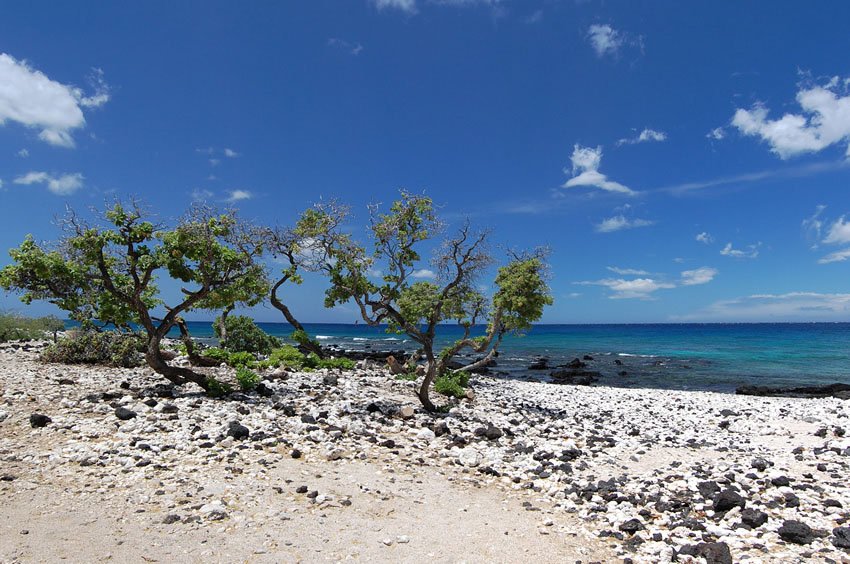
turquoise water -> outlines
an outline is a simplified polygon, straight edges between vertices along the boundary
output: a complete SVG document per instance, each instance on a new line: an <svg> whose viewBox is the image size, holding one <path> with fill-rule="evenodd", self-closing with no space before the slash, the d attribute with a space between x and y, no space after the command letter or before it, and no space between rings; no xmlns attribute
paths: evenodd
<svg viewBox="0 0 850 564"><path fill-rule="evenodd" d="M494 371L507 377L534 377L546 380L549 371L528 371L527 367L536 357L547 356L552 366L588 355L594 356L587 369L602 372L600 384L627 387L708 390L731 392L741 384L781 386L826 384L835 382L850 383L850 323L810 323L806 324L667 324L625 325L537 325L524 337L510 337L505 340ZM306 329L324 345L335 345L352 350L412 350L415 344L404 335L387 334L382 328L347 324L307 324ZM208 322L190 322L192 335L209 340L214 335ZM270 334L285 337L293 330L288 324L259 323ZM442 343L447 343L461 336L458 326L443 326L437 336Z"/></svg>

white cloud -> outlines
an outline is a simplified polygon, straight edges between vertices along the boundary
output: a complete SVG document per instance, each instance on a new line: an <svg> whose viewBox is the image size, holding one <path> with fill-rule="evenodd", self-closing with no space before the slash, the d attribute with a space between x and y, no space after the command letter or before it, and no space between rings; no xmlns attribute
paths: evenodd
<svg viewBox="0 0 850 564"><path fill-rule="evenodd" d="M850 158L850 96L846 88L847 83L835 77L825 85L799 89L796 99L802 110L799 114L788 113L776 120L768 119L768 109L759 103L750 110L738 109L735 113L731 122L743 135L759 137L770 145L772 151L783 159L806 153L818 152L834 144L847 144L846 153Z"/></svg>
<svg viewBox="0 0 850 564"><path fill-rule="evenodd" d="M811 216L802 221L802 227L807 236L816 241L820 241L823 226L823 222L820 217L827 207L821 204L816 206L815 211ZM816 249L817 244L813 245Z"/></svg>
<svg viewBox="0 0 850 564"><path fill-rule="evenodd" d="M733 248L732 243L727 243L725 247L720 252L721 255L734 258L749 259L754 259L758 257L761 243L750 245L744 250Z"/></svg>
<svg viewBox="0 0 850 564"><path fill-rule="evenodd" d="M29 157L29 151L25 148L23 148L16 153L18 157L25 158Z"/></svg>
<svg viewBox="0 0 850 564"><path fill-rule="evenodd" d="M2 189L4 184L4 182L1 178L0 180L0 189Z"/></svg>
<svg viewBox="0 0 850 564"><path fill-rule="evenodd" d="M372 0L378 10L388 9L396 9L409 14L413 14L417 12L416 4L416 0Z"/></svg>
<svg viewBox="0 0 850 564"><path fill-rule="evenodd" d="M675 284L661 282L651 278L638 278L629 280L621 279L605 279L594 281L578 282L579 285L597 285L607 287L613 292L609 297L612 299L650 299L655 291L662 289L668 289L675 288Z"/></svg>
<svg viewBox="0 0 850 564"><path fill-rule="evenodd" d="M831 253L819 259L818 262L820 264L827 264L837 262L843 262L850 258L850 248L832 252Z"/></svg>
<svg viewBox="0 0 850 564"><path fill-rule="evenodd" d="M109 100L109 90L103 79L103 72L99 69L95 69L95 94L86 97L81 89L63 84L50 79L43 73L30 67L25 61L19 61L3 52L0 56L0 126L7 121L14 121L26 127L40 130L38 138L53 145L65 147L74 147L74 141L71 131L85 126L85 118L81 108L92 108L101 106Z"/></svg>
<svg viewBox="0 0 850 564"><path fill-rule="evenodd" d="M364 49L361 43L352 43L343 39L337 38L329 38L327 42L327 46L335 47L347 52L352 55L359 55Z"/></svg>
<svg viewBox="0 0 850 564"><path fill-rule="evenodd" d="M210 191L205 189L195 188L191 193L191 199L196 202L200 202L208 200L213 197L213 193Z"/></svg>
<svg viewBox="0 0 850 564"><path fill-rule="evenodd" d="M715 140L723 140L726 136L726 132L724 127L717 127L708 132L706 135L707 138Z"/></svg>
<svg viewBox="0 0 850 564"><path fill-rule="evenodd" d="M588 30L588 38L598 57L602 57L606 55L616 56L619 50L624 44L625 38L622 33L616 30L607 24L592 24Z"/></svg>
<svg viewBox="0 0 850 564"><path fill-rule="evenodd" d="M845 216L842 216L832 223L826 236L823 240L823 243L828 244L845 244L850 243L850 221L845 221Z"/></svg>
<svg viewBox="0 0 850 564"><path fill-rule="evenodd" d="M74 173L64 174L57 177L44 172L36 172L34 171L18 177L14 181L15 184L25 185L40 184L46 184L48 190L57 195L64 196L71 195L82 187L84 178L81 173Z"/></svg>
<svg viewBox="0 0 850 564"><path fill-rule="evenodd" d="M618 215L603 220L601 223L596 225L595 228L597 232L606 233L636 228L654 225L653 221L642 219L629 219L622 215Z"/></svg>
<svg viewBox="0 0 850 564"><path fill-rule="evenodd" d="M250 191L239 189L230 192L228 197L226 201L231 203L250 199L254 196Z"/></svg>
<svg viewBox="0 0 850 564"><path fill-rule="evenodd" d="M412 277L416 279L436 279L436 274L433 270L427 269L417 269L419 270L414 270L411 274Z"/></svg>
<svg viewBox="0 0 850 564"><path fill-rule="evenodd" d="M220 164L220 160L218 159L212 158L214 159L209 159L209 161L210 165L214 167Z"/></svg>
<svg viewBox="0 0 850 564"><path fill-rule="evenodd" d="M572 167L571 171L564 169L565 174L571 174L575 175L562 185L563 188L570 188L584 186L599 188L606 191L631 195L636 194L633 190L619 183L610 180L603 174L598 171L602 156L602 150L601 145L595 148L582 146L575 144L571 157Z"/></svg>
<svg viewBox="0 0 850 564"><path fill-rule="evenodd" d="M778 295L766 294L751 295L731 300L719 301L704 309L688 315L675 317L678 320L734 321L746 322L769 321L773 322L794 321L844 321L850 313L850 294L827 294L808 292L792 292Z"/></svg>
<svg viewBox="0 0 850 564"><path fill-rule="evenodd" d="M649 128L645 128L637 136L630 138L623 138L617 141L617 145L620 146L626 144L635 144L647 142L664 142L667 138L667 134L662 131L657 131Z"/></svg>
<svg viewBox="0 0 850 564"><path fill-rule="evenodd" d="M650 273L644 270L634 269L627 269L609 266L606 269L622 276L626 276L631 275L640 276L649 275Z"/></svg>
<svg viewBox="0 0 850 564"><path fill-rule="evenodd" d="M224 155L229 158L235 158L241 156L237 152L229 148L225 148L223 151Z"/></svg>
<svg viewBox="0 0 850 564"><path fill-rule="evenodd" d="M709 244L713 242L713 238L710 233L706 232L701 232L695 236L696 241L706 244Z"/></svg>
<svg viewBox="0 0 850 564"><path fill-rule="evenodd" d="M685 286L705 284L712 281L718 275L718 270L710 267L702 267L700 268L681 272L681 284Z"/></svg>

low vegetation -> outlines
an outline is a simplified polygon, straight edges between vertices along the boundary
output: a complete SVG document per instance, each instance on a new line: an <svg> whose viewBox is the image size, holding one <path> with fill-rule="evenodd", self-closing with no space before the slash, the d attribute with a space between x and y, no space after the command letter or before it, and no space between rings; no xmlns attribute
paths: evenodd
<svg viewBox="0 0 850 564"><path fill-rule="evenodd" d="M129 368L142 365L144 361L145 341L141 335L132 333L124 333L116 331L100 331L80 329L74 329L44 350L41 357L44 362L68 364L96 364L117 367Z"/></svg>
<svg viewBox="0 0 850 564"><path fill-rule="evenodd" d="M10 313L0 313L0 342L5 342L15 340L25 340L42 339L49 335L51 338L55 338L56 333L64 330L64 322L57 318L52 316L37 318L32 318Z"/></svg>

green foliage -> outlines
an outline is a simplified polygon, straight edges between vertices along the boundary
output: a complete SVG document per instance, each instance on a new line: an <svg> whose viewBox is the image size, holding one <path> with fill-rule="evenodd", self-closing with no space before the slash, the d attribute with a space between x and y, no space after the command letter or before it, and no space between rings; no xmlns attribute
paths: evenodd
<svg viewBox="0 0 850 564"><path fill-rule="evenodd" d="M459 398L465 397L467 388L469 383L469 374L462 371L456 372L448 372L442 375L437 376L434 382L434 389L439 393L448 396Z"/></svg>
<svg viewBox="0 0 850 564"><path fill-rule="evenodd" d="M240 387L244 391L249 391L255 389L261 380L257 374L251 370L243 366L239 366L236 370L236 380Z"/></svg>
<svg viewBox="0 0 850 564"><path fill-rule="evenodd" d="M506 265L499 269L495 282L498 289L493 298L493 305L500 313L500 321L505 330L517 332L530 329L532 323L540 319L542 315L544 307L552 304L553 300L544 276L545 265L539 255L525 258L516 258Z"/></svg>
<svg viewBox="0 0 850 564"><path fill-rule="evenodd" d="M227 364L233 367L252 367L256 365L257 357L252 353L244 351L237 352L228 353Z"/></svg>
<svg viewBox="0 0 850 564"><path fill-rule="evenodd" d="M220 362L229 363L229 353L223 349L215 347L210 347L202 352L203 356L216 360Z"/></svg>
<svg viewBox="0 0 850 564"><path fill-rule="evenodd" d="M74 330L54 344L45 349L41 357L42 361L51 363L74 364L97 364L116 367L123 367L127 368L141 365L143 358L142 353L145 349L145 341L140 335L110 331L100 332L88 330Z"/></svg>
<svg viewBox="0 0 850 564"><path fill-rule="evenodd" d="M47 334L64 330L64 322L57 318L52 316L39 318L30 318L14 314L0 313L0 342L13 340L36 339L41 339L45 338Z"/></svg>
<svg viewBox="0 0 850 564"><path fill-rule="evenodd" d="M249 316L228 316L225 320L226 340L221 343L222 347L231 352L240 352L257 353L267 355L271 353L274 348L280 346L280 341L276 338L265 333ZM214 330L217 337L221 337L220 330L220 318L217 318L213 324Z"/></svg>
<svg viewBox="0 0 850 564"><path fill-rule="evenodd" d="M410 372L408 373L404 373L396 375L395 378L396 380L409 381L414 381L418 379L418 374L414 372Z"/></svg>
<svg viewBox="0 0 850 564"><path fill-rule="evenodd" d="M275 366L282 366L294 370L300 370L305 367L306 357L296 348L290 345L285 345L273 350L269 357L269 361Z"/></svg>
<svg viewBox="0 0 850 564"><path fill-rule="evenodd" d="M211 376L206 377L206 391L209 396L215 398L220 398L232 393L233 390L231 386L226 383L222 382Z"/></svg>
<svg viewBox="0 0 850 564"><path fill-rule="evenodd" d="M350 370L354 369L356 365L354 361L348 358L341 357L337 358L333 358L317 359L317 368L337 369L346 370Z"/></svg>

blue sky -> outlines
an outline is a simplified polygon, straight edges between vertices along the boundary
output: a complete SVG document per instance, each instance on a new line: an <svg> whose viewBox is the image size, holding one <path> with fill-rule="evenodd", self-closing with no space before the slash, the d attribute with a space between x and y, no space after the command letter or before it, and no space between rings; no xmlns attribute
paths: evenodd
<svg viewBox="0 0 850 564"><path fill-rule="evenodd" d="M452 227L468 215L476 225L494 229L494 246L550 245L554 302L543 321L556 323L619 322L850 320L850 200L848 193L850 142L850 5L844 3L738 2L612 2L559 0L312 0L308 2L169 2L72 4L34 1L6 4L0 28L0 249L12 248L28 231L45 240L56 236L52 220L69 205L82 210L117 196L139 196L165 217L179 216L195 198L238 207L243 215L261 222L287 224L319 197L337 197L356 211L352 228L360 234L369 202L391 202L400 186L432 196ZM323 281L311 278L291 294L294 308L305 321L354 321L353 309L323 310ZM0 309L22 310L16 296L0 296ZM276 322L276 311L260 307L256 318ZM51 312L48 306L33 306L30 313Z"/></svg>

